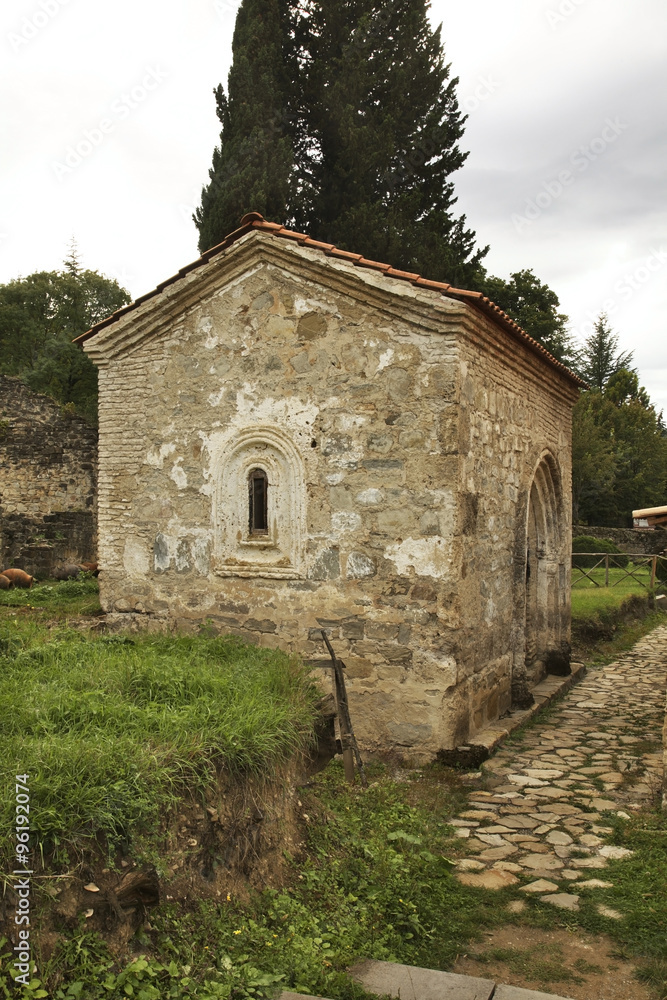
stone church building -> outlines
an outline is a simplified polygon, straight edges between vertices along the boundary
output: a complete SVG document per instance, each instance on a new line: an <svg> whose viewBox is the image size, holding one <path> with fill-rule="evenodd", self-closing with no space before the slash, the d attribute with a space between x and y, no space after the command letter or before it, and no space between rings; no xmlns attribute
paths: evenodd
<svg viewBox="0 0 667 1000"><path fill-rule="evenodd" d="M547 655L567 649L569 618L571 411L582 383L487 299L312 240L251 214L220 245L78 339L99 369L99 550L101 597L106 612L129 623L191 628L201 624L299 653L315 667L329 663L319 630L325 626L347 668L351 713L361 746L427 754L459 745L509 709L513 693L542 679Z"/></svg>

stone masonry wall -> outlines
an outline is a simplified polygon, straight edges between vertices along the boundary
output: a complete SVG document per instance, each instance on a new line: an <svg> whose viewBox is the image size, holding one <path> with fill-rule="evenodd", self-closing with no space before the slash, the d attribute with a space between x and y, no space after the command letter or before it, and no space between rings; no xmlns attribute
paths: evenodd
<svg viewBox="0 0 667 1000"><path fill-rule="evenodd" d="M0 408L0 557L3 567L9 564L20 566L30 572L45 577L58 562L91 560L96 556L96 486L97 432L78 417L64 415L61 407L53 400L29 389L16 378L0 376L1 403Z"/></svg>
<svg viewBox="0 0 667 1000"><path fill-rule="evenodd" d="M487 324L484 338L472 335L461 342L460 436L462 500L468 515L463 534L463 561L458 591L462 615L459 663L459 685L467 690L472 735L510 708L512 672L523 669L525 613L527 507L531 484L541 455L547 451L560 469L562 497L570 496L572 390L545 375L545 365L532 355L517 351ZM557 628L559 641L569 640L570 501L561 503L558 547L555 555L560 571L560 603ZM528 678L533 685L542 679L542 674Z"/></svg>
<svg viewBox="0 0 667 1000"><path fill-rule="evenodd" d="M256 251L258 237L236 243L228 269L216 277L217 262L183 283L179 293L193 303L181 311L165 296L165 311L154 303L94 337L86 346L100 367L100 575L102 604L112 616L196 628L204 622L260 643L301 653L331 683L319 629L325 626L346 666L356 733L365 748L430 753L462 741L472 729L474 655L469 652L473 615L460 591L467 532L474 531L475 493L487 491L486 482L468 484L463 465L478 442L461 431L458 408L463 393L476 392L467 382L459 344L471 312L457 303L412 288L372 275L362 285L346 264L320 268L298 249ZM264 539L248 535L247 472L256 466L268 470L270 527ZM505 676L508 645L489 646L482 653L494 653L489 669ZM491 704L477 698L488 716Z"/></svg>

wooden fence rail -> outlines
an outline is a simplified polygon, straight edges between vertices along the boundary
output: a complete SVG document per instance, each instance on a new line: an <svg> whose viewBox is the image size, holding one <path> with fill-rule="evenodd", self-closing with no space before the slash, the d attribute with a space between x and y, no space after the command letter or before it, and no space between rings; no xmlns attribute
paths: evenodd
<svg viewBox="0 0 667 1000"><path fill-rule="evenodd" d="M572 556L572 587L587 579L596 587L614 587L629 577L648 590L654 590L658 573L658 567L667 567L667 556L651 555L632 553L596 553L574 552ZM604 568L605 580L604 585L592 576L592 572ZM649 582L637 575L644 566L649 570ZM583 558L596 560L593 564L582 566L576 561ZM610 569L622 571L620 575L610 582ZM575 573L581 574L575 577Z"/></svg>

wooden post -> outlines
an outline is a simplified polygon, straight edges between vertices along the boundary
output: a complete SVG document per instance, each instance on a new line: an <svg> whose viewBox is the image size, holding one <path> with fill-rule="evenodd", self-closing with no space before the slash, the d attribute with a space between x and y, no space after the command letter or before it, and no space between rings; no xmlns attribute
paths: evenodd
<svg viewBox="0 0 667 1000"><path fill-rule="evenodd" d="M650 589L653 590L655 586L655 583L657 571L657 563L658 557L657 555L653 555L651 563L651 574Z"/></svg>
<svg viewBox="0 0 667 1000"><path fill-rule="evenodd" d="M609 557L608 553L605 557L605 587L608 588L609 586Z"/></svg>
<svg viewBox="0 0 667 1000"><path fill-rule="evenodd" d="M367 781L364 768L352 726L349 709L343 671L344 663L337 658L325 630L321 629L321 633L331 657L334 671L336 708L340 727L343 762L346 780L350 783L354 783L354 768L355 758L363 788L367 788Z"/></svg>

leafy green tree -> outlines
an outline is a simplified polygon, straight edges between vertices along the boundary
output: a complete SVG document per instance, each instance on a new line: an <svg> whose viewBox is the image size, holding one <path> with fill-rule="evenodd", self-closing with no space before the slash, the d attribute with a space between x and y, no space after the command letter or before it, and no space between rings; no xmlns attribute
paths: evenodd
<svg viewBox="0 0 667 1000"><path fill-rule="evenodd" d="M582 394L573 411L572 468L572 487L573 523L577 525L582 519L588 523L596 523L595 516L601 505L606 506L613 487L616 470L616 461L613 438L609 427L600 417L600 407L603 402L599 394L587 392Z"/></svg>
<svg viewBox="0 0 667 1000"><path fill-rule="evenodd" d="M34 389L49 395L61 403L73 403L79 413L94 422L97 415L97 372L91 361L72 340L103 318L130 301L130 296L118 283L93 271L81 269L72 251L61 271L38 272L0 286L0 373L19 376Z"/></svg>
<svg viewBox="0 0 667 1000"><path fill-rule="evenodd" d="M244 0L238 12L232 46L233 61L228 78L228 97L220 84L215 90L217 115L222 127L219 146L214 150L209 184L202 190L202 202L194 217L199 233L199 247L201 252L217 244L229 233L238 227L240 218L249 211L258 211L268 219L284 221L287 217L294 158L288 120L291 84L285 59L287 41L286 18L282 9L289 6L274 0Z"/></svg>
<svg viewBox="0 0 667 1000"><path fill-rule="evenodd" d="M511 274L509 281L482 273L474 285L503 310L531 336L538 341L558 360L569 366L575 362L576 354L567 328L568 316L559 312L560 302L558 296L550 287L538 279L530 268Z"/></svg>
<svg viewBox="0 0 667 1000"><path fill-rule="evenodd" d="M458 146L464 123L442 47L439 29L432 31L427 18L428 0L305 0L282 3L278 11L277 0L244 0L239 11L227 100L220 87L216 93L223 130L201 206L195 216L202 251L217 242L238 225L239 216L249 208L308 232L310 236L423 275L461 285L470 285L487 250L475 250L475 234L466 227L465 217L452 215L455 200L451 175L462 166L467 156Z"/></svg>
<svg viewBox="0 0 667 1000"><path fill-rule="evenodd" d="M576 360L577 370L592 389L602 392L611 378L619 371L637 372L631 366L633 351L618 352L618 336L612 332L607 315L603 312L599 316L594 326L594 331L586 340L583 346L577 353Z"/></svg>
<svg viewBox="0 0 667 1000"><path fill-rule="evenodd" d="M656 413L647 393L639 384L637 373L621 368L610 377L602 391L595 389L585 393L575 408L573 420L573 487L575 520L583 520L589 524L629 526L633 509L663 504L667 491L667 441L660 415Z"/></svg>

